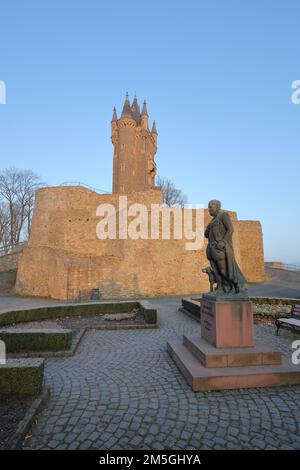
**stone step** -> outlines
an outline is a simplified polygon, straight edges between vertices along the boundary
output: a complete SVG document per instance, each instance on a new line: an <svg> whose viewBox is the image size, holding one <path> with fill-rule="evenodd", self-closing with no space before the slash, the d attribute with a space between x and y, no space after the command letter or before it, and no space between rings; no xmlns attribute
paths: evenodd
<svg viewBox="0 0 300 470"><path fill-rule="evenodd" d="M0 396L5 395L35 395L41 392L43 386L44 366L44 359L40 358L24 358L20 359L7 359L6 364L0 364Z"/></svg>
<svg viewBox="0 0 300 470"><path fill-rule="evenodd" d="M282 364L282 354L261 343L257 342L254 347L234 348L216 348L198 335L197 336L183 335L183 343L186 347L201 363L204 367L234 367L268 365Z"/></svg>
<svg viewBox="0 0 300 470"><path fill-rule="evenodd" d="M167 343L167 350L179 369L185 377L191 388L195 391L222 390L278 386L300 384L300 366L293 365L290 360L283 358L281 365L267 365L240 367L220 367L218 368L204 367L200 362L186 347L180 340L174 340Z"/></svg>

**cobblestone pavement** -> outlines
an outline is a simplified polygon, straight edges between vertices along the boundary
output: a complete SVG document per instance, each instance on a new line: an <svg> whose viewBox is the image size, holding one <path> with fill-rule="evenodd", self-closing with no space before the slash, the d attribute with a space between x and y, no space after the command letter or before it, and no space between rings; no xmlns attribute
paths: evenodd
<svg viewBox="0 0 300 470"><path fill-rule="evenodd" d="M92 331L86 335L77 354L72 358L47 359L45 372L46 382L51 388L51 397L41 413L32 431L32 437L25 441L24 447L38 449L234 449L300 449L300 386L198 393L192 391L166 351L166 343L168 339L180 337L184 333L194 333L199 331L199 323L177 311L179 299L158 299L150 302L158 308L160 328L156 330ZM260 339L278 347L286 354L290 354L290 342L296 338L286 331L276 338L273 328L257 327L256 334Z"/></svg>

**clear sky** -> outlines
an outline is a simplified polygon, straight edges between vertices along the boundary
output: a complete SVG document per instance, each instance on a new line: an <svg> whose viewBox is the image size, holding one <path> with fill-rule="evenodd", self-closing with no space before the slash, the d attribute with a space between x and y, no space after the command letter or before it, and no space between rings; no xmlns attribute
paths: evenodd
<svg viewBox="0 0 300 470"><path fill-rule="evenodd" d="M237 211L240 219L260 219L263 226L266 259L300 264L299 170L300 126L300 106L291 103L292 82L300 78L300 2L296 0L189 0L114 1L88 0L0 0L0 80L5 81L7 89L7 105L0 105L0 171L9 166L33 169L51 186L67 181L79 181L111 192L113 147L110 141L110 123L114 104L120 114L127 89L132 100L135 91L140 102L146 97L151 122L156 119L158 134L158 151L156 159L160 175L169 177L187 194L190 204L207 203L209 199L219 198L225 208Z"/></svg>

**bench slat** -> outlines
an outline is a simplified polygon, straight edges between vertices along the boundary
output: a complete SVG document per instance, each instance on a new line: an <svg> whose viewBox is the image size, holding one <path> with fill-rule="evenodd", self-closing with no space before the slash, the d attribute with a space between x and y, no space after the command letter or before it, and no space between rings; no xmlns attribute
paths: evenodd
<svg viewBox="0 0 300 470"><path fill-rule="evenodd" d="M277 321L281 323L289 324L295 326L300 327L300 320L291 318L290 319L286 318L279 318Z"/></svg>
<svg viewBox="0 0 300 470"><path fill-rule="evenodd" d="M292 318L299 319L300 321L300 305L298 304L294 304L292 308L291 315Z"/></svg>

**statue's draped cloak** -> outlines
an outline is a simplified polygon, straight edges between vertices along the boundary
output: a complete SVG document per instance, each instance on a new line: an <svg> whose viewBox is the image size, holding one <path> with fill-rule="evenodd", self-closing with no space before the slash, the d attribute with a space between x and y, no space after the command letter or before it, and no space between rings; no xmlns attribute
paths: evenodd
<svg viewBox="0 0 300 470"><path fill-rule="evenodd" d="M241 287L246 281L235 259L232 238L234 228L228 213L220 210L216 217L211 220L206 229L205 235L208 239L207 255L208 259L217 259L218 256L223 257L222 251L225 251L225 255L227 270L227 280L240 285ZM216 243L222 240L225 244L224 250L220 250L216 248Z"/></svg>

